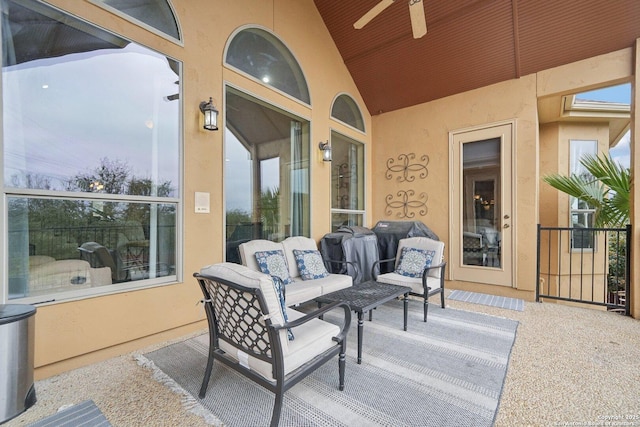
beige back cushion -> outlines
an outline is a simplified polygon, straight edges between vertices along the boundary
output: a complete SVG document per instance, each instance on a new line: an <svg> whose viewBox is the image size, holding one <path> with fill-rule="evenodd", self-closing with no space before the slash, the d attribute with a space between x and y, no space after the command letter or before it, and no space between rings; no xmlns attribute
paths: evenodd
<svg viewBox="0 0 640 427"><path fill-rule="evenodd" d="M282 243L287 263L289 269L289 273L292 278L296 278L300 277L300 272L299 272L293 251L294 249L301 250L318 250L315 240L307 237L298 236L286 238Z"/></svg>
<svg viewBox="0 0 640 427"><path fill-rule="evenodd" d="M425 237L412 237L399 240L396 261L396 268L398 265L401 252L403 247L408 247L433 251L435 252L432 262L432 266L438 265L443 261L444 251L444 242L438 241ZM436 278L440 278L441 274L441 269L433 269L428 271L428 276Z"/></svg>
<svg viewBox="0 0 640 427"><path fill-rule="evenodd" d="M246 242L239 245L239 251L241 259L243 265L255 271L261 271L255 257L255 253L260 251L283 250L282 244L267 240L258 239Z"/></svg>

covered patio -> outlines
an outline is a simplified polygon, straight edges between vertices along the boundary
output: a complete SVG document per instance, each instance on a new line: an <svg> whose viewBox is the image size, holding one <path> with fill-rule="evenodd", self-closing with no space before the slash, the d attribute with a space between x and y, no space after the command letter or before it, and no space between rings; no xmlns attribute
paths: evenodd
<svg viewBox="0 0 640 427"><path fill-rule="evenodd" d="M523 313L446 299L447 307L507 318L519 322L495 421L496 426L623 421L639 423L636 397L640 395L639 256L632 257L629 299L632 318L566 304L536 303L536 225L570 227L578 213L570 200L542 182L545 173L575 173L572 141L585 142L597 153L606 153L630 131L628 162L633 172L640 161L637 76L640 72L640 1L473 0L437 1L240 0L213 5L205 0L170 0L154 19L167 18L175 34L158 30L130 5L149 7L148 1L116 2L105 0L10 0L2 35L14 43L3 67L3 197L0 201L3 270L0 303L35 304L35 377L39 403L6 425L23 426L90 398L113 425L205 425L202 418L190 413L180 398L135 361L136 356L205 332L206 323L193 273L210 264L234 260L239 242L257 238L279 241L290 236L308 236L317 242L342 224L370 227L383 220L414 220L426 223L446 246L446 291L464 290L525 300ZM629 86L631 103L604 115L576 107L577 95L620 85ZM640 185L631 189L631 254L640 251ZM38 258L57 268L59 262L83 265L83 275L64 270L54 285L51 274L34 275ZM285 62L290 73L281 87L251 71L277 69ZM414 39L411 18L417 3L424 13L428 33ZM201 108L211 99L219 122L204 128ZM379 4L387 5L360 30L352 24ZM468 257L465 236L492 252ZM98 248L111 251L113 266L97 263ZM56 37L44 35L44 22L48 29L67 28ZM328 161L324 148L333 147L333 161Z"/></svg>
<svg viewBox="0 0 640 427"><path fill-rule="evenodd" d="M634 422L637 415L637 397L640 392L640 383L637 379L640 368L639 328L636 320L611 313L547 303L526 303L523 312L447 300L447 309L467 310L517 320L519 324L495 422L495 427L559 425L563 423L601 424L609 420ZM6 424L10 427L25 425L55 413L60 407L92 399L112 425L209 426L191 404L184 404L182 395L153 378L153 371L138 364L136 357L177 341L171 340L36 382L39 402L24 414ZM359 386L349 381L349 368L356 360L347 359L346 388ZM209 392L215 393L216 384L212 381ZM289 393L296 394L295 386ZM202 334L204 329L191 335Z"/></svg>

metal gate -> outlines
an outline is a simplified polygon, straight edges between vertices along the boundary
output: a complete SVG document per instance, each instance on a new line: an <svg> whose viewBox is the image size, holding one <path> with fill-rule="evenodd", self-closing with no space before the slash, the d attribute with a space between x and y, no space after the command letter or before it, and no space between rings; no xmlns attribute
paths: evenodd
<svg viewBox="0 0 640 427"><path fill-rule="evenodd" d="M630 292L631 228L630 224L623 228L583 228L543 227L538 224L537 239L536 301L548 299L602 306L612 311L616 311L626 315L630 315Z"/></svg>

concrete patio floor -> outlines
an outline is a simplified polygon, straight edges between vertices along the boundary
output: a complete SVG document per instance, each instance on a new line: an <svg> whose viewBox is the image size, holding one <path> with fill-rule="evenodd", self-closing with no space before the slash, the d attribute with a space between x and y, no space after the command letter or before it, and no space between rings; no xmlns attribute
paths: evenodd
<svg viewBox="0 0 640 427"><path fill-rule="evenodd" d="M640 321L616 314L585 308L570 307L551 303L538 303L526 302L522 312L449 300L445 300L448 307L484 313L520 321L495 425L499 427L515 426L612 425L640 426ZM165 345L165 343L36 382L38 401L32 408L3 426L24 426L56 412L59 407L91 399L95 402L113 426L206 426L204 420L184 407L179 396L153 379L151 371L138 365L135 356ZM434 305L439 296L432 298Z"/></svg>

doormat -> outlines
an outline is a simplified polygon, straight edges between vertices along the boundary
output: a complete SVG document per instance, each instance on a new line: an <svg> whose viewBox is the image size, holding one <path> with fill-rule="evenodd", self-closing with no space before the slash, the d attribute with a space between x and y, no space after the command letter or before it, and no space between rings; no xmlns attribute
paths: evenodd
<svg viewBox="0 0 640 427"><path fill-rule="evenodd" d="M87 400L83 402L61 410L55 414L29 425L29 427L110 427L112 426L92 400Z"/></svg>
<svg viewBox="0 0 640 427"><path fill-rule="evenodd" d="M524 301L520 299L505 297L459 290L455 290L447 297L453 300L490 306L519 311L524 311Z"/></svg>

